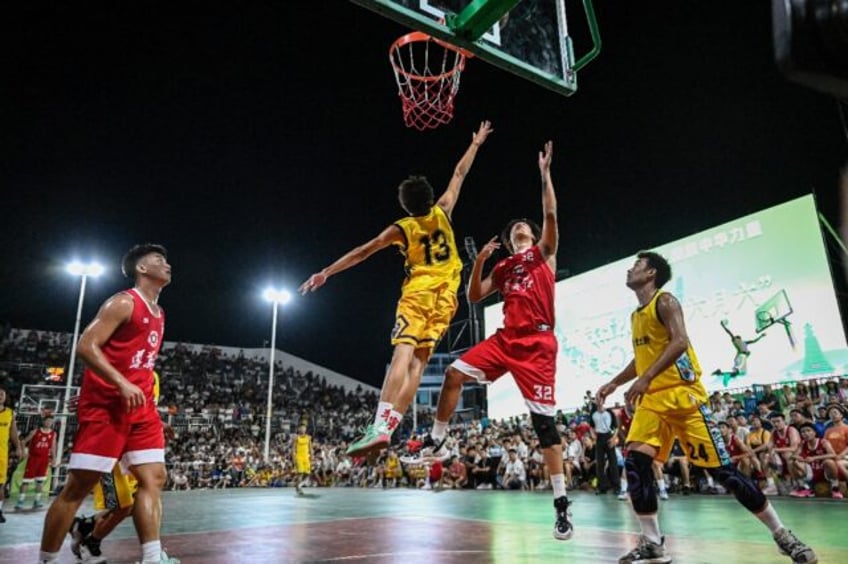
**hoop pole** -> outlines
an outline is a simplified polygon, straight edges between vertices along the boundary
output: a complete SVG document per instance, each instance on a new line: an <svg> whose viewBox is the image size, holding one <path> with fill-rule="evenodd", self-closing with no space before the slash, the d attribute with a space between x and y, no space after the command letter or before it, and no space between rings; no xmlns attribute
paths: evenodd
<svg viewBox="0 0 848 564"><path fill-rule="evenodd" d="M71 390L74 373L78 339L86 286L87 276L84 272L81 277L81 281L73 336L72 339L69 363L69 370L66 378L65 385L64 403L62 407L64 411L70 399ZM60 466L63 459L65 442L69 417L65 417L61 423L58 440L57 449L58 466ZM52 490L57 487L60 473L57 466L57 470L53 476L53 481Z"/></svg>
<svg viewBox="0 0 848 564"><path fill-rule="evenodd" d="M266 413L266 424L264 444L264 460L266 464L269 462L272 409L272 398L274 375L277 320L278 302L274 299L273 304L271 348L269 354L269 371L268 394Z"/></svg>
<svg viewBox="0 0 848 564"><path fill-rule="evenodd" d="M573 66L572 70L576 73L598 56L601 50L601 38L593 5L592 0L583 0L584 10L586 15L593 44L593 48L587 53L578 59Z"/></svg>

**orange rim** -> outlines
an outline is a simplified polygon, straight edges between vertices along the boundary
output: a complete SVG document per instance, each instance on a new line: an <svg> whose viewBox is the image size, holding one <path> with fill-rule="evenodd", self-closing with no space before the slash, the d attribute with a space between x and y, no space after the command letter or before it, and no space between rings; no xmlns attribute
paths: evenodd
<svg viewBox="0 0 848 564"><path fill-rule="evenodd" d="M423 32L415 31L400 37L389 48L390 62L395 71L407 77L422 81L432 82L444 79L464 70L465 59L474 57L473 53L431 36ZM460 55L456 65L450 70L438 75L430 76L423 76L410 72L396 64L393 53L397 52L402 47L409 44L419 42L427 42L432 41L447 50L453 51Z"/></svg>

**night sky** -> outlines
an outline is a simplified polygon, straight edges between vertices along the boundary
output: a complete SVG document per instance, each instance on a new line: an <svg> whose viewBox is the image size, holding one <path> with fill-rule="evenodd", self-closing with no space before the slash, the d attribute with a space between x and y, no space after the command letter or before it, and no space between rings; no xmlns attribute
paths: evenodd
<svg viewBox="0 0 848 564"><path fill-rule="evenodd" d="M153 241L168 246L175 279L160 299L167 312L166 340L258 347L270 338L271 307L259 295L269 281L295 289L307 277L403 215L396 199L396 185L410 173L426 174L440 192L481 119L492 120L495 131L480 151L453 216L458 241L472 235L481 245L513 217L541 215L536 153L547 139L555 140L553 175L559 198L560 235L559 268L575 274L815 190L821 211L838 225L838 174L848 147L835 100L784 80L773 63L769 1L596 2L604 50L580 75L578 93L567 99L473 59L464 71L454 123L427 134L405 128L387 55L388 44L407 31L398 24L348 2L323 0L311 2L115 3L83 13L67 5L29 3L4 13L4 71L0 81L0 181L3 197L0 320L14 327L72 331L79 283L62 270L65 259L95 257L109 265L109 274L91 282L82 319L90 320L100 302L126 285L117 268L121 256L134 242ZM402 275L402 258L389 249L281 310L277 347L352 377L379 385L391 351L388 339ZM578 54L588 49L577 9L569 19ZM838 285L843 286L841 263L834 262Z"/></svg>

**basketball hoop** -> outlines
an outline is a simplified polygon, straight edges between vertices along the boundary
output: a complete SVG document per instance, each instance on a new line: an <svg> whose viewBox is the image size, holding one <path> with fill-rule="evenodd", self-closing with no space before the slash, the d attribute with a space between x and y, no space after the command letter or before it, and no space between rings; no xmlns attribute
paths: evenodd
<svg viewBox="0 0 848 564"><path fill-rule="evenodd" d="M398 94L401 99L404 122L407 127L413 127L422 131L446 124L452 119L454 110L454 99L459 89L461 73L464 69L466 58L474 56L471 53L434 38L422 32L413 32L399 38L390 48L389 56L398 87Z"/></svg>

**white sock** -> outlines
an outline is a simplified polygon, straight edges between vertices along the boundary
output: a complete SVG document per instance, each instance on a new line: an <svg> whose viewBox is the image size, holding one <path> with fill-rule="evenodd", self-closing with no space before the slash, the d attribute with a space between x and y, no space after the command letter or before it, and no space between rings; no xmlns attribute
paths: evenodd
<svg viewBox="0 0 848 564"><path fill-rule="evenodd" d="M650 515L637 515L637 518L640 524L642 533L648 540L659 545L662 541L662 536L659 529L658 518L657 514L655 513Z"/></svg>
<svg viewBox="0 0 848 564"><path fill-rule="evenodd" d="M711 476L707 476L707 479L706 477L708 487L712 488L715 486L714 481L714 480Z"/></svg>
<svg viewBox="0 0 848 564"><path fill-rule="evenodd" d="M387 421L390 414L393 409L393 405L388 402L379 401L374 421L374 425L377 425L383 421Z"/></svg>
<svg viewBox="0 0 848 564"><path fill-rule="evenodd" d="M627 492L628 487L626 478L623 474L620 480L620 492L625 493L623 492Z"/></svg>
<svg viewBox="0 0 848 564"><path fill-rule="evenodd" d="M39 564L49 564L58 563L59 559L60 552L51 552L39 551Z"/></svg>
<svg viewBox="0 0 848 564"><path fill-rule="evenodd" d="M404 415L395 410L393 408L390 413L390 417L388 421L387 421L390 435L394 433L394 431L399 427Z"/></svg>
<svg viewBox="0 0 848 564"><path fill-rule="evenodd" d="M764 524L765 524L773 534L784 527L777 513L771 504L769 502L766 507L762 512L755 514L756 517Z"/></svg>
<svg viewBox="0 0 848 564"><path fill-rule="evenodd" d="M161 560L161 544L160 540L145 542L141 545L142 551L142 564L153 563L159 563Z"/></svg>
<svg viewBox="0 0 848 564"><path fill-rule="evenodd" d="M36 490L36 492L34 500L35 503L40 503L42 495L42 492L40 488Z"/></svg>
<svg viewBox="0 0 848 564"><path fill-rule="evenodd" d="M664 479L660 478L657 482L658 487L660 491L666 491L667 487Z"/></svg>
<svg viewBox="0 0 848 564"><path fill-rule="evenodd" d="M434 441L438 442L445 438L448 426L448 422L444 421L435 420L431 432L431 436Z"/></svg>
<svg viewBox="0 0 848 564"><path fill-rule="evenodd" d="M830 482L832 490L838 490L839 488L839 481L835 479L831 479Z"/></svg>
<svg viewBox="0 0 848 564"><path fill-rule="evenodd" d="M24 503L26 496L25 492L19 491L17 503L18 505L22 505Z"/></svg>
<svg viewBox="0 0 848 564"><path fill-rule="evenodd" d="M0 511L2 511L3 506L5 499L1 500L0 501Z"/></svg>
<svg viewBox="0 0 848 564"><path fill-rule="evenodd" d="M773 477L772 476L768 476L767 479L767 486L774 487L775 487L775 482Z"/></svg>
<svg viewBox="0 0 848 564"><path fill-rule="evenodd" d="M567 494L565 479L564 474L556 474L550 476L552 486L553 490L553 496L555 499L561 497L566 496Z"/></svg>

